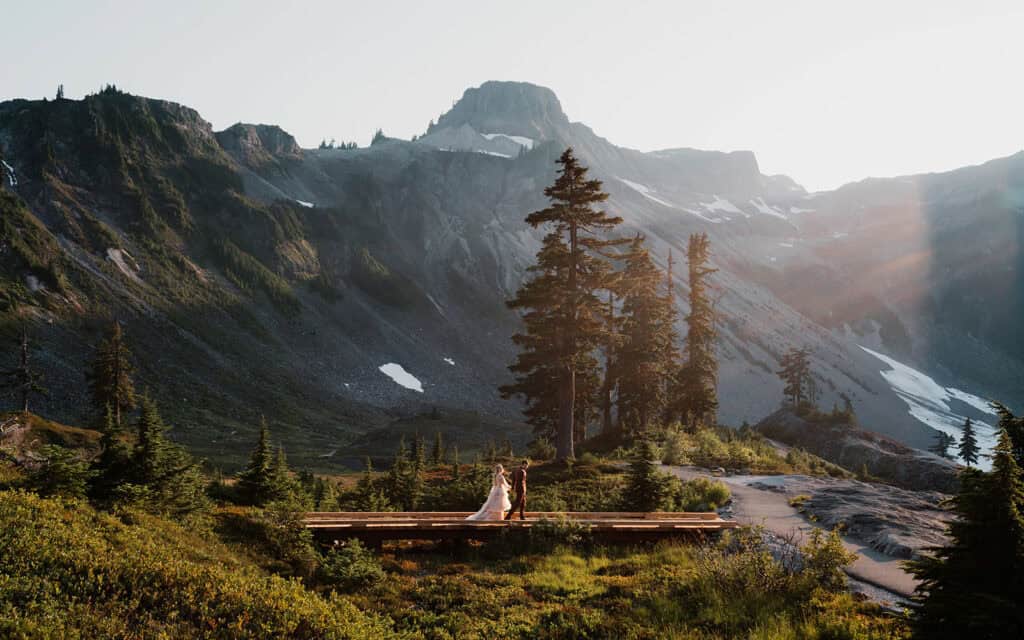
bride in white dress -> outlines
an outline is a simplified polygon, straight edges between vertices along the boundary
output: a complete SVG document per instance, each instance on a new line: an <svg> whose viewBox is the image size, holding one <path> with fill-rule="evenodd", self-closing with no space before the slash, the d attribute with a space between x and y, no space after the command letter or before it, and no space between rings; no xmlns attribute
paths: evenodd
<svg viewBox="0 0 1024 640"><path fill-rule="evenodd" d="M486 501L478 511L465 519L470 520L503 520L505 513L512 507L508 496L508 492L511 486L504 474L504 467L498 463L495 468L492 486Z"/></svg>

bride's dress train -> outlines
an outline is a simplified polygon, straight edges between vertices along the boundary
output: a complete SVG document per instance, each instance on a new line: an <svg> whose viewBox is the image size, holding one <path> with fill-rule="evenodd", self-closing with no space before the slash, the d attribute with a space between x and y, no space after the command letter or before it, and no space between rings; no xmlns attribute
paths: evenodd
<svg viewBox="0 0 1024 640"><path fill-rule="evenodd" d="M511 507L511 503L508 496L508 492L511 486L506 479L502 470L498 470L495 474L490 492L483 506L475 513L465 518L468 520L502 520L505 514Z"/></svg>

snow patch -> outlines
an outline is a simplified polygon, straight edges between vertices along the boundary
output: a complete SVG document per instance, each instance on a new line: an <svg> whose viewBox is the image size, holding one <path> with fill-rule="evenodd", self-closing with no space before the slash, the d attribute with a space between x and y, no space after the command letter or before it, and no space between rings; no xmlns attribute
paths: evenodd
<svg viewBox="0 0 1024 640"><path fill-rule="evenodd" d="M10 186L15 187L18 185L18 182L14 168L9 164L6 161L0 160L0 165L2 165L6 172ZM0 181L0 186L2 186L2 181Z"/></svg>
<svg viewBox="0 0 1024 640"><path fill-rule="evenodd" d="M314 208L315 205L312 203L296 199L295 198L295 202L300 205L306 208Z"/></svg>
<svg viewBox="0 0 1024 640"><path fill-rule="evenodd" d="M35 275L30 274L26 276L26 284L31 292L36 292L40 291L45 290L45 287Z"/></svg>
<svg viewBox="0 0 1024 640"><path fill-rule="evenodd" d="M791 214L810 213L816 211L815 209L799 208L801 207L791 206L789 210Z"/></svg>
<svg viewBox="0 0 1024 640"><path fill-rule="evenodd" d="M480 133L481 136L488 140L492 140L496 138L505 138L529 150L532 150L536 143L533 139L521 136L517 136L501 133Z"/></svg>
<svg viewBox="0 0 1024 640"><path fill-rule="evenodd" d="M730 213L734 213L742 215L747 215L729 201L721 198L717 195L713 195L714 200L709 203L702 202L699 204L709 211L721 211Z"/></svg>
<svg viewBox="0 0 1024 640"><path fill-rule="evenodd" d="M108 248L106 252L107 258L113 262L124 275L137 282L141 282L141 278L138 275L137 271L138 267L136 262L132 256L126 251L116 248Z"/></svg>
<svg viewBox="0 0 1024 640"><path fill-rule="evenodd" d="M621 178L616 178L645 197L664 206L671 208L677 208L676 206L653 195L654 190L645 185Z"/></svg>
<svg viewBox="0 0 1024 640"><path fill-rule="evenodd" d="M761 197L749 201L760 213L783 219L787 219L785 215L776 208L767 205Z"/></svg>
<svg viewBox="0 0 1024 640"><path fill-rule="evenodd" d="M777 246L784 248L793 248L794 244L791 242L781 242L777 244L779 245Z"/></svg>
<svg viewBox="0 0 1024 640"><path fill-rule="evenodd" d="M879 372L893 390L907 403L910 415L927 426L945 433L959 440L966 417L956 413L951 408L949 402L956 399L985 414L997 415L984 399L958 389L941 386L929 376L885 355L858 344L864 351L877 358L891 368ZM993 425L983 422L972 417L982 454L987 454L996 445L997 431ZM992 464L983 456L977 465L985 470Z"/></svg>
<svg viewBox="0 0 1024 640"><path fill-rule="evenodd" d="M438 150L448 152L467 152L476 153L499 157L506 158L511 158L511 155L487 150L477 149L458 149L451 147L439 147Z"/></svg>
<svg viewBox="0 0 1024 640"><path fill-rule="evenodd" d="M391 378L397 384L408 389L423 393L422 383L399 364L395 363L387 363L379 367L380 371Z"/></svg>
<svg viewBox="0 0 1024 640"><path fill-rule="evenodd" d="M443 357L443 361L452 366L455 366L455 362L452 358L448 357Z"/></svg>

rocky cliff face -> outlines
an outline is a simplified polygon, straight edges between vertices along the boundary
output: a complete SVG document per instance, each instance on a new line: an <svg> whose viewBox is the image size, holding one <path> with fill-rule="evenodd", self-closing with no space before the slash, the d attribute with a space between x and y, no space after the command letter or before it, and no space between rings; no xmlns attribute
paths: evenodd
<svg viewBox="0 0 1024 640"><path fill-rule="evenodd" d="M851 295L838 294L865 259L854 247L843 252L840 234L854 235L856 223L832 212L853 195L808 194L788 177L761 175L753 154L678 149L645 153L616 146L565 115L552 91L524 83L488 83L468 93L418 141L386 140L367 149L302 150L278 127L240 124L216 134L192 109L112 92L78 101L0 103L0 148L3 216L1 308L8 323L28 318L39 327L55 397L45 408L64 421L82 420L81 370L102 323L119 316L145 348L139 364L187 444L216 460L229 460L250 438L259 413L265 413L289 442L289 455L329 466L327 455L371 431L435 406L460 408L460 420L473 422L473 414L515 425L519 406L500 399L494 389L506 380L517 319L504 305L532 262L542 234L523 223L526 213L546 205L541 191L553 179L557 154L571 144L610 193L607 209L626 218L623 234L643 232L662 265L671 249L679 256L693 231L711 234L721 317L721 419L726 422L756 421L779 406L781 386L774 373L779 356L791 345L810 345L824 407L848 395L865 424L919 447L931 443L932 429L910 414L905 400L882 374L886 365L857 344L921 362L892 282L919 281L919 274L898 259L900 235L886 245L882 213L862 220L892 277L862 277ZM928 370L947 386L966 381L968 390L984 393L978 376L951 367L961 362L981 363L998 345L983 336L968 342L963 360L946 358ZM418 384L380 371L387 364L400 365ZM685 314L685 278L677 271L680 310ZM1000 350L996 357L1015 366L1015 355Z"/></svg>

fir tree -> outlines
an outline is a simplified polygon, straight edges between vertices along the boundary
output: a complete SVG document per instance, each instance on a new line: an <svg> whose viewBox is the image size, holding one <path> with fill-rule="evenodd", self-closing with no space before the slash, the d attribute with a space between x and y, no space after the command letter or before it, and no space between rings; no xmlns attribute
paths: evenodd
<svg viewBox="0 0 1024 640"><path fill-rule="evenodd" d="M0 388L9 389L18 395L20 411L28 413L29 409L29 401L31 396L36 395L44 396L48 393L41 384L42 376L38 371L33 368L30 362L30 350L28 334L27 330L23 328L20 338L18 364L13 368L0 372Z"/></svg>
<svg viewBox="0 0 1024 640"><path fill-rule="evenodd" d="M956 442L954 437L946 433L940 431L936 431L934 444L929 449L929 451L943 458L950 459L952 457L949 450Z"/></svg>
<svg viewBox="0 0 1024 640"><path fill-rule="evenodd" d="M791 348L780 360L780 369L776 374L785 382L784 394L794 407L798 409L803 406L808 399L808 392L810 376L810 365L809 360L810 350L806 348Z"/></svg>
<svg viewBox="0 0 1024 640"><path fill-rule="evenodd" d="M270 439L269 429L266 419L261 416L259 436L256 445L250 454L249 462L245 469L239 474L236 486L240 496L245 503L258 506L262 506L272 500L274 495L273 478L274 455Z"/></svg>
<svg viewBox="0 0 1024 640"><path fill-rule="evenodd" d="M28 477L29 485L38 493L43 496L59 495L78 498L85 497L91 479L96 475L96 471L90 467L89 463L82 459L80 453L57 445L44 445L39 452L41 460Z"/></svg>
<svg viewBox="0 0 1024 640"><path fill-rule="evenodd" d="M298 493L296 484L291 475L283 446L279 445L273 462L270 468L269 499L271 502L278 501L289 501L298 497Z"/></svg>
<svg viewBox="0 0 1024 640"><path fill-rule="evenodd" d="M58 87L56 94L56 100L63 100L64 98L64 88L63 84L59 84Z"/></svg>
<svg viewBox="0 0 1024 640"><path fill-rule="evenodd" d="M359 511L370 512L383 512L393 510L382 488L378 486L373 477L373 470L371 458L367 457L365 461L365 470L356 487L356 505Z"/></svg>
<svg viewBox="0 0 1024 640"><path fill-rule="evenodd" d="M503 397L522 396L527 404L524 413L536 437L554 441L557 437L560 421L559 387L562 373L561 355L564 351L562 332L566 322L562 274L565 272L568 253L565 243L556 232L546 236L536 264L527 270L535 275L521 287L509 305L513 309L527 309L522 318L526 331L513 337L513 341L520 349L517 359L509 368L516 377L516 383L499 388ZM574 404L574 441L580 435L576 425L585 425L594 411L594 398L599 383L597 362L591 353L582 353L577 360L575 374L576 398Z"/></svg>
<svg viewBox="0 0 1024 640"><path fill-rule="evenodd" d="M550 230L538 255L538 263L530 269L532 276L509 303L510 308L525 310L526 333L512 338L522 350L512 368L518 383L502 390L505 395L521 394L527 398L529 418L536 419L537 408L544 412L543 420L550 421L553 388L557 419L554 431L558 459L573 459L575 442L585 433L585 424L577 425L578 377L581 372L590 372L596 378L588 381L591 405L598 386L593 351L604 342L606 327L602 317L602 303L597 293L608 286L611 270L602 252L622 241L603 239L598 235L609 231L623 221L593 207L607 199L600 181L587 178L587 170L568 148L557 161L561 166L557 179L544 192L551 202L547 208L531 213L525 220L534 228L544 226Z"/></svg>
<svg viewBox="0 0 1024 640"><path fill-rule="evenodd" d="M438 467L443 463L444 455L444 448L442 439L442 435L440 431L436 431L431 453L431 462L434 467Z"/></svg>
<svg viewBox="0 0 1024 640"><path fill-rule="evenodd" d="M1011 450L1018 465L1024 468L1024 416L1017 417L1012 413L1003 405L994 401L991 405L999 417L999 428L1005 430L1010 438Z"/></svg>
<svg viewBox="0 0 1024 640"><path fill-rule="evenodd" d="M972 420L968 417L963 425L961 438L958 447L959 456L968 468L977 464L979 457L980 449L978 445L974 426Z"/></svg>
<svg viewBox="0 0 1024 640"><path fill-rule="evenodd" d="M98 457L94 460L93 467L95 474L91 491L92 496L101 502L108 501L113 497L117 488L130 481L133 449L124 430L115 423L112 409L108 406L105 411L101 427L102 436L100 441L101 451Z"/></svg>
<svg viewBox="0 0 1024 640"><path fill-rule="evenodd" d="M655 457L651 443L643 439L638 445L633 459L630 464L627 483L623 493L623 510L628 511L649 512L658 511L662 506L668 491L665 477L658 469L656 464L651 460Z"/></svg>
<svg viewBox="0 0 1024 640"><path fill-rule="evenodd" d="M674 412L691 431L702 423L713 422L718 403L717 396L718 365L715 347L717 337L716 314L710 295L709 277L718 270L709 266L710 242L706 233L690 235L687 254L690 313L686 316L687 332L685 343L685 360L677 375Z"/></svg>
<svg viewBox="0 0 1024 640"><path fill-rule="evenodd" d="M673 376L675 335L669 303L660 291L663 275L655 266L643 244L643 239L639 235L633 240L627 256L623 277L622 331L624 339L619 360L619 402L620 420L638 433L645 433L651 422L662 418L667 404L666 383Z"/></svg>
<svg viewBox="0 0 1024 640"><path fill-rule="evenodd" d="M205 484L197 462L181 447L167 440L165 433L167 429L160 417L155 403L144 395L141 402L141 410L137 424L137 436L132 462L132 467L134 483L145 488L147 506L155 512L173 516L182 516L205 508L206 501L204 488Z"/></svg>
<svg viewBox="0 0 1024 640"><path fill-rule="evenodd" d="M415 433L413 441L413 449L412 466L417 470L422 470L426 464L426 449L423 437L419 433Z"/></svg>
<svg viewBox="0 0 1024 640"><path fill-rule="evenodd" d="M961 472L961 490L950 502L957 516L949 525L949 545L910 563L910 570L920 580L913 615L913 623L920 637L941 639L966 638L1024 638L1024 529L1024 478L1013 453L1012 439L1006 429L1001 429L997 446L993 451L993 471L987 474L969 467Z"/></svg>
<svg viewBox="0 0 1024 640"><path fill-rule="evenodd" d="M106 339L97 347L93 360L91 370L88 377L95 411L102 415L108 406L113 410L114 424L122 426L122 412L133 409L136 405L135 393L132 379L133 371L130 352L125 342L121 325L116 320L111 326Z"/></svg>

